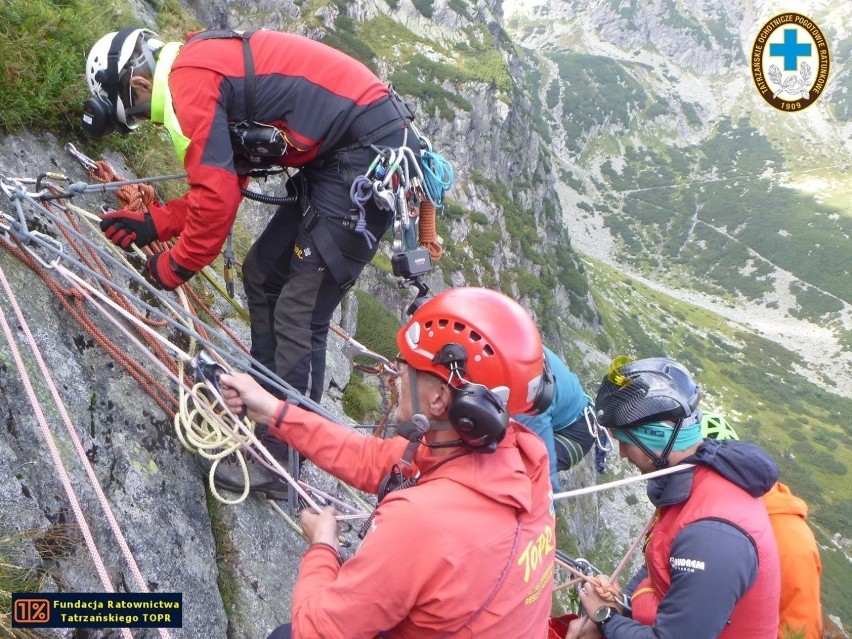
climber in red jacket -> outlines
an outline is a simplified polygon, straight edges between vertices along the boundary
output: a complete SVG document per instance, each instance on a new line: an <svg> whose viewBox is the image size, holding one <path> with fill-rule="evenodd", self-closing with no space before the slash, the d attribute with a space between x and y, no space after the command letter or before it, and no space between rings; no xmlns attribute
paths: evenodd
<svg viewBox="0 0 852 639"><path fill-rule="evenodd" d="M398 98L366 66L333 48L301 36L265 30L244 33L222 30L192 34L187 43L164 42L153 31L133 27L103 36L88 54L86 76L92 97L84 103L83 126L96 137L116 129L127 134L145 119L164 125L185 168L189 189L185 196L162 204L152 203L147 211L119 210L102 215L101 228L112 242L125 249L179 236L173 248L148 258L146 267L157 286L173 290L217 258L232 228L251 170L281 166L301 169L287 184L295 200L281 205L243 260L243 279L251 320L251 355L262 365L298 391L320 402L324 386L326 341L333 312L377 250L379 241L393 221L392 211L379 208L373 198L352 196L353 181L367 172L377 154L375 148L396 149L404 145L419 151L419 139L410 129L411 114ZM251 487L273 498L285 498L287 489L258 464L250 464ZM241 468L230 457L217 467L215 479L220 487L240 492L244 481ZM259 433L278 459L286 460L286 451Z"/></svg>
<svg viewBox="0 0 852 639"><path fill-rule="evenodd" d="M173 248L148 259L147 269L161 288L174 289L218 257L236 217L250 169L280 166L302 169L288 184L300 201L281 205L243 261L243 277L251 316L252 356L291 385L318 402L323 390L326 339L332 312L377 250L379 240L392 223L392 214L368 198L361 213L349 195L355 177L366 173L377 152L371 147L398 148L406 141L419 152L419 139L408 129L412 116L401 100L362 63L324 44L297 35L264 30L243 33L221 30L192 34L187 43L163 42L157 34L143 28L130 28L101 37L88 56L86 75L92 97L84 103L83 128L97 136L116 128L127 133L145 119L164 125L186 170L189 192L164 204L152 204L148 212L121 210L102 215L101 227L112 242L126 249L180 236Z"/></svg>
<svg viewBox="0 0 852 639"><path fill-rule="evenodd" d="M220 382L231 410L247 409L250 419L271 423L270 432L294 447L320 467L361 490L379 494L379 502L360 550L351 559L341 563L334 510L302 513L302 525L309 542L293 596L292 623L275 630L269 639L324 637L434 639L451 636L497 639L545 639L548 629L555 550L555 533L547 451L539 437L507 416L530 410L542 388L543 349L536 325L522 307L501 293L479 288L449 289L424 303L398 332L400 400L396 415L403 438L380 439L364 435L274 398L246 374L222 375Z"/></svg>
<svg viewBox="0 0 852 639"><path fill-rule="evenodd" d="M580 591L580 602L594 624L579 619L570 622L567 639L658 639L662 637L698 639L776 639L779 621L780 571L778 552L768 514L761 498L778 480L778 467L757 445L743 442L702 439L699 403L700 390L689 372L680 364L663 356L626 363L616 359L598 391L594 407L600 423L619 441L620 454L644 473L683 463L694 467L649 480L646 494L657 509L654 524L644 541L645 564L626 587L631 609L615 605L590 586Z"/></svg>

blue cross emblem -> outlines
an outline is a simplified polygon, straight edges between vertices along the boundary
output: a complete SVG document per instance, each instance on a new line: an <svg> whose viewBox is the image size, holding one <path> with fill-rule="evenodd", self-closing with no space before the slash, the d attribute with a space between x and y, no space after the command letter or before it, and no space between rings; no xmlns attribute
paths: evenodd
<svg viewBox="0 0 852 639"><path fill-rule="evenodd" d="M800 56L811 56L811 43L797 43L797 29L784 29L784 40L783 44L776 43L770 44L769 56L784 57L784 71L797 71L797 58Z"/></svg>

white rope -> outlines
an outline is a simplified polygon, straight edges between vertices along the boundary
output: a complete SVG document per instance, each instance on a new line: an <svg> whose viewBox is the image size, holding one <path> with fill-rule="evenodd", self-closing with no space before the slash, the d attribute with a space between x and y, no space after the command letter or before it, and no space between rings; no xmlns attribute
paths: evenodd
<svg viewBox="0 0 852 639"><path fill-rule="evenodd" d="M553 499L556 500L593 493L612 488L648 480L658 477L683 471L688 469L694 467L694 464L681 464L676 466L655 471L614 481L573 490L557 493L553 495Z"/></svg>
<svg viewBox="0 0 852 639"><path fill-rule="evenodd" d="M121 330L157 365L179 385L181 405L190 409L175 416L178 437L184 447L194 453L199 452L198 444L205 448L208 442L203 434L199 440L184 434L197 429L196 424L214 419L215 427L203 424L199 427L203 432L215 428L226 432L217 437L230 449L215 455L219 460L230 454L236 455L243 469L245 491L238 500L227 500L217 492L214 481L216 460L209 474L209 484L214 497L226 503L237 503L247 496L249 489L248 473L242 455L244 450L253 447L254 459L271 471L289 482L310 506L318 510L317 506L309 496L277 462L251 432L241 438L222 421L225 416L234 420L237 430L253 429L254 424L248 420L246 425L228 410L217 390L210 384L205 385L210 394L216 400L212 402L201 396L201 384L189 389L183 382L183 368L186 361L191 360L190 355L182 351L146 324L116 304L91 285L63 267L58 257L48 266L62 273L65 278L73 281L77 289ZM178 356L180 378L176 379L174 375L105 310L97 304L85 290L100 298L128 321L138 326ZM183 290L179 288L176 292L182 299L186 317L180 315L176 309L167 304L170 310L188 331L192 344L197 344L197 338L192 331L196 319L191 317ZM76 213L90 229L94 229L99 217L73 205L66 205L66 210ZM363 518L369 515L350 505L341 502L339 507L352 513L339 518ZM135 270L123 254L110 244L111 258L123 263L126 268ZM322 496L316 488L303 484L305 489ZM134 246L137 255L144 259L145 255L138 247ZM189 407L189 396L197 403L193 409ZM193 415L192 421L187 421L187 415ZM189 424L189 427L180 428L181 424ZM133 297L126 292L124 297Z"/></svg>
<svg viewBox="0 0 852 639"><path fill-rule="evenodd" d="M20 374L29 401L35 414L61 483L65 491L102 585L107 592L114 593L115 591L91 531L86 520L80 503L63 462L54 438L33 388L32 384L4 312L0 308L0 321L12 355ZM0 281L20 323L41 366L43 363L34 340L21 313L4 272L0 267ZM133 635L128 628L121 628L122 636L126 639L132 639ZM52 392L56 391L54 386Z"/></svg>
<svg viewBox="0 0 852 639"><path fill-rule="evenodd" d="M98 303L92 296L99 298L128 321L135 324L139 328L164 340L158 333L135 317L88 283L61 265L56 265L56 271L75 284L88 301L110 321L153 362L174 381L192 395L206 410L206 417L214 420L218 426L225 430L240 446L244 445L244 437L251 445L254 451L266 458L258 457L259 461L265 461L286 481L292 485L300 496L317 512L321 512L320 508L308 494L263 446L248 426L228 409L218 392L208 386L208 390L212 393L224 411L233 422L236 428L231 428L219 417L217 409L208 401L190 388L142 345L130 332ZM190 360L189 355L165 339L165 343L183 359ZM238 431L243 437L237 435Z"/></svg>

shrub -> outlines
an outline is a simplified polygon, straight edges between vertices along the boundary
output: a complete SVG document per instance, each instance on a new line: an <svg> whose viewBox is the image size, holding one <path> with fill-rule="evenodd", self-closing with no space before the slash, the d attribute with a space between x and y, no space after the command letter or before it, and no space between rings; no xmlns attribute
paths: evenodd
<svg viewBox="0 0 852 639"><path fill-rule="evenodd" d="M814 465L824 471L833 475L845 475L849 472L847 466L838 460L829 451L818 451L813 456L812 460Z"/></svg>
<svg viewBox="0 0 852 639"><path fill-rule="evenodd" d="M82 102L89 94L83 75L86 57L97 37L116 29L116 25L128 21L130 16L119 11L112 5L73 0L54 2L47 0L3 0L0 24L0 133L13 133L23 130L81 131L80 110Z"/></svg>
<svg viewBox="0 0 852 639"><path fill-rule="evenodd" d="M360 290L355 291L358 302L357 329L354 338L368 348L388 358L394 358L398 350L396 343L396 333L401 325L398 318L386 307L367 292Z"/></svg>
<svg viewBox="0 0 852 639"><path fill-rule="evenodd" d="M374 73L378 73L378 69L375 61L375 52L355 36L342 30L341 32L328 32L322 42L349 55L358 60L371 69Z"/></svg>
<svg viewBox="0 0 852 639"><path fill-rule="evenodd" d="M432 18L434 11L433 0L412 0L414 5L418 12L422 15L427 18Z"/></svg>
<svg viewBox="0 0 852 639"><path fill-rule="evenodd" d="M500 231L494 228L480 231L473 229L470 232L467 239L468 244L476 257L480 259L493 257L497 245L501 239Z"/></svg>
<svg viewBox="0 0 852 639"><path fill-rule="evenodd" d="M448 0L448 7L455 12L469 19L472 19L469 9L468 4L463 0Z"/></svg>
<svg viewBox="0 0 852 639"><path fill-rule="evenodd" d="M594 339L596 347L602 352L606 354L609 354L613 345L611 341L605 332L601 331L595 335L595 339Z"/></svg>
<svg viewBox="0 0 852 639"><path fill-rule="evenodd" d="M441 216L450 220L456 220L464 218L468 210L453 200L445 199L444 201L444 205L440 212ZM438 223L442 222L439 218Z"/></svg>
<svg viewBox="0 0 852 639"><path fill-rule="evenodd" d="M371 421L378 421L382 416L382 400L378 390L364 381L363 373L354 370L349 382L344 389L342 400L344 412L355 421L361 423L367 423Z"/></svg>

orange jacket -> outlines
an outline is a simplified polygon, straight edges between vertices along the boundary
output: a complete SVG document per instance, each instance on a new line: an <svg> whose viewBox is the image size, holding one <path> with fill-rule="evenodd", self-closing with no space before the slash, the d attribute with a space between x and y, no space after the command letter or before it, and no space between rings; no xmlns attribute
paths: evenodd
<svg viewBox="0 0 852 639"><path fill-rule="evenodd" d="M516 422L512 422L494 454L472 453L453 458L436 457L421 445L413 461L422 474L416 486L388 494L375 512L373 522L358 552L341 566L329 546L314 545L304 554L299 577L293 593L292 622L294 639L371 639L380 634L389 639L422 639L487 637L491 639L545 639L548 632L555 551L555 528L546 449L538 436ZM399 436L384 440L361 434L292 405L288 407L282 428L270 428L270 433L296 448L315 464L360 490L375 493L384 475L399 461L408 442Z"/></svg>
<svg viewBox="0 0 852 639"><path fill-rule="evenodd" d="M776 539L780 557L782 584L781 589L779 639L783 639L787 636L796 636L804 630L804 639L821 639L823 631L822 614L820 599L820 578L822 570L818 547L812 531L806 522L808 508L805 502L792 494L787 486L779 482L763 497Z"/></svg>

